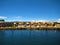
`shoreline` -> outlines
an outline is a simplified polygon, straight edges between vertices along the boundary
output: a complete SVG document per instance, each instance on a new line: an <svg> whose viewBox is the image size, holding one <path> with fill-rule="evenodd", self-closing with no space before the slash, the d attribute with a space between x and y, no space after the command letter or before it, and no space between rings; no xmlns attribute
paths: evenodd
<svg viewBox="0 0 60 45"><path fill-rule="evenodd" d="M31 29L39 30L43 30L41 29L48 30L60 30L60 28L56 27L46 27L34 28L25 28L13 27L0 27L0 30L10 30L8 29L13 30L17 30L15 29L19 30L23 30L24 28L24 30L28 29L33 30Z"/></svg>

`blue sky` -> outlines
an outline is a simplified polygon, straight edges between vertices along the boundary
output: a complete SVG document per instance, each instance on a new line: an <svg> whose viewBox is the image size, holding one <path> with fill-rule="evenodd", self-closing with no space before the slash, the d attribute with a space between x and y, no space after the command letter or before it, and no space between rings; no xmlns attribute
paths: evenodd
<svg viewBox="0 0 60 45"><path fill-rule="evenodd" d="M0 20L2 18L6 20L7 21L20 21L31 20L29 21L34 20L41 20L54 21L58 21L56 20L60 19L60 0L0 0Z"/></svg>

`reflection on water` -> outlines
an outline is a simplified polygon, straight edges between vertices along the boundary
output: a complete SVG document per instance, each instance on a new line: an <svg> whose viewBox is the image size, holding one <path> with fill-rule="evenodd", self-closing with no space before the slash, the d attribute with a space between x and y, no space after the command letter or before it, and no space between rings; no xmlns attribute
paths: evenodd
<svg viewBox="0 0 60 45"><path fill-rule="evenodd" d="M0 33L0 45L60 45L60 32L55 30L1 30Z"/></svg>

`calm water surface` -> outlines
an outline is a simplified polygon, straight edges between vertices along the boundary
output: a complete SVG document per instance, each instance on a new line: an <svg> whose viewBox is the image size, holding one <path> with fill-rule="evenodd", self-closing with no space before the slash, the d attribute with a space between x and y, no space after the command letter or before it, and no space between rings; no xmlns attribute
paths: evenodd
<svg viewBox="0 0 60 45"><path fill-rule="evenodd" d="M55 30L47 30L49 31L45 30L1 30L0 33L0 45L60 45L60 32Z"/></svg>

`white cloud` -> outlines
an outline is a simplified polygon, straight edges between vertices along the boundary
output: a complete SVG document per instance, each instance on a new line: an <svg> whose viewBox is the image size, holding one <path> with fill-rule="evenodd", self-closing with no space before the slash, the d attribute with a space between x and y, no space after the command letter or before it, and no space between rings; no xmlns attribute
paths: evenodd
<svg viewBox="0 0 60 45"><path fill-rule="evenodd" d="M60 18L59 18L57 22L60 22Z"/></svg>
<svg viewBox="0 0 60 45"><path fill-rule="evenodd" d="M0 19L4 19L8 17L2 16L0 16Z"/></svg>
<svg viewBox="0 0 60 45"><path fill-rule="evenodd" d="M24 18L21 16L17 16L14 18Z"/></svg>
<svg viewBox="0 0 60 45"><path fill-rule="evenodd" d="M12 16L14 17L10 17L5 20L9 22L14 21L21 21L25 18L21 16Z"/></svg>
<svg viewBox="0 0 60 45"><path fill-rule="evenodd" d="M46 22L46 20L38 20L41 22Z"/></svg>
<svg viewBox="0 0 60 45"><path fill-rule="evenodd" d="M9 17L9 18L2 16L0 16L0 18L8 18L5 20L9 22L14 21L28 21L39 22L49 22L47 20L41 19L42 20L38 19L39 20L35 19L37 20L26 17L20 16Z"/></svg>
<svg viewBox="0 0 60 45"><path fill-rule="evenodd" d="M45 20L31 20L34 22L48 22Z"/></svg>
<svg viewBox="0 0 60 45"><path fill-rule="evenodd" d="M60 19L58 19L59 20L60 22Z"/></svg>

